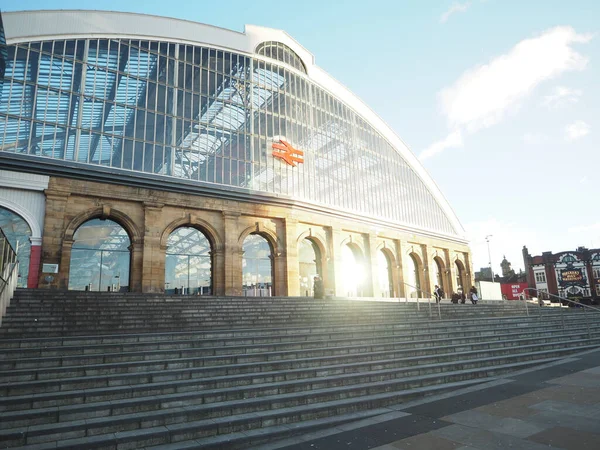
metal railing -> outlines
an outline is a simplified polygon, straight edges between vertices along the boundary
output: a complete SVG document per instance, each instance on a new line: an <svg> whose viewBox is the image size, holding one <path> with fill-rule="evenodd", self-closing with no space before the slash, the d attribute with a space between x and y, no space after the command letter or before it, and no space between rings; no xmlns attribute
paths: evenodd
<svg viewBox="0 0 600 450"><path fill-rule="evenodd" d="M17 285L18 277L18 265L17 254L1 229L0 230L0 324L15 290Z"/></svg>
<svg viewBox="0 0 600 450"><path fill-rule="evenodd" d="M420 311L420 304L419 299L427 299L428 303L429 315L431 319L432 315L432 308L431 301L434 296L431 292L426 291L418 287L411 285L407 283L401 283L404 285L416 290L417 294L416 301L417 299L417 311ZM442 316L441 315L441 306L440 308L441 298L440 301L436 302L438 313L438 317L441 321ZM408 297L405 292L405 304L408 300ZM427 294L424 296L419 298L419 293Z"/></svg>
<svg viewBox="0 0 600 450"><path fill-rule="evenodd" d="M584 319L589 340L591 337L591 332L589 323L588 310L595 311L600 313L600 308L598 308L575 301L571 300L567 298L552 294L533 288L527 288L522 291L521 295L522 294L525 305L527 316L529 316L529 311L528 302L525 293L528 291L535 291L538 295L538 305L539 317L541 320L543 304L539 303L539 295L550 297L557 299L561 302L561 307L563 302L567 302L583 309L584 315ZM565 325L564 310L561 314L562 328L565 329Z"/></svg>

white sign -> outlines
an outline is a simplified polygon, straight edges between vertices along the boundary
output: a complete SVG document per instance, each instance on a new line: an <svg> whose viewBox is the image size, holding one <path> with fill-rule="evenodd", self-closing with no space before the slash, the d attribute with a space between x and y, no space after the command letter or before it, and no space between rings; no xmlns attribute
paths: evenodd
<svg viewBox="0 0 600 450"><path fill-rule="evenodd" d="M58 273L59 264L43 264L42 271L42 273Z"/></svg>

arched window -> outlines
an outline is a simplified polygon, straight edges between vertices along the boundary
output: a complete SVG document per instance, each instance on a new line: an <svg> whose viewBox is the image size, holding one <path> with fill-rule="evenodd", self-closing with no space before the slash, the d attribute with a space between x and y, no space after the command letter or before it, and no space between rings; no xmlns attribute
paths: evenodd
<svg viewBox="0 0 600 450"><path fill-rule="evenodd" d="M419 271L420 267L419 261L415 255L411 253L408 260L409 264L407 273L408 277L407 284L406 288L407 296L411 298L423 297L421 290L421 279Z"/></svg>
<svg viewBox="0 0 600 450"><path fill-rule="evenodd" d="M299 269L300 295L312 296L314 294L313 290L314 284L314 278L317 274L322 277L321 262L321 253L317 245L313 243L310 239L306 238L300 242L298 251Z"/></svg>
<svg viewBox="0 0 600 450"><path fill-rule="evenodd" d="M69 276L69 290L109 291L116 290L128 290L130 269L130 239L124 228L113 220L93 219L86 222L78 228L74 235L71 256Z"/></svg>
<svg viewBox="0 0 600 450"><path fill-rule="evenodd" d="M377 253L378 265L378 275L379 289L382 297L392 297L394 294L393 282L392 269L392 265L389 256L382 250Z"/></svg>
<svg viewBox="0 0 600 450"><path fill-rule="evenodd" d="M258 234L250 234L245 239L243 245L242 276L243 290L244 296L271 296L273 286L272 263L272 255L271 248L267 240Z"/></svg>
<svg viewBox="0 0 600 450"><path fill-rule="evenodd" d="M348 297L365 296L365 290L364 285L366 281L365 276L365 271L362 252L355 244L347 244L342 247L341 257L342 255L342 263L341 267L342 273L342 280L344 288Z"/></svg>
<svg viewBox="0 0 600 450"><path fill-rule="evenodd" d="M202 232L194 228L188 227L181 227L172 232L168 237L165 266L165 293L174 293L176 288L179 293L191 295L212 295L211 246L210 242Z"/></svg>
<svg viewBox="0 0 600 450"><path fill-rule="evenodd" d="M19 269L17 287L27 287L27 283L29 271L31 245L30 238L32 234L31 228L23 218L15 213L5 208L0 207L0 229L3 231L12 247L17 254L17 259L19 263Z"/></svg>
<svg viewBox="0 0 600 450"><path fill-rule="evenodd" d="M444 266L440 258L435 256L434 261L434 267L433 265L434 272L434 276L435 284L437 285L444 290L445 289L444 284L443 276L444 270Z"/></svg>
<svg viewBox="0 0 600 450"><path fill-rule="evenodd" d="M306 68L300 57L289 47L282 43L274 41L267 41L258 45L256 49L256 54L268 57L289 65L306 74Z"/></svg>

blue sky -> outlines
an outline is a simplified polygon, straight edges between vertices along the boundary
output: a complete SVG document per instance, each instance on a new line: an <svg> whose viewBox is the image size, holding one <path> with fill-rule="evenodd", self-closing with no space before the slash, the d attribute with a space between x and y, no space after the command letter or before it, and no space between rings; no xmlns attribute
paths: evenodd
<svg viewBox="0 0 600 450"><path fill-rule="evenodd" d="M526 244L533 254L574 249L578 246L600 247L600 217L596 204L600 175L600 3L596 0L464 0L326 1L304 0L300 2L251 0L205 1L89 1L85 0L25 1L3 0L3 11L30 9L98 9L128 11L176 17L242 31L245 23L283 29L315 55L316 63L353 91L387 122L421 160L448 199L470 236L475 269L489 264L485 235L493 235L490 242L495 273L504 253L516 269L522 267L521 247Z"/></svg>

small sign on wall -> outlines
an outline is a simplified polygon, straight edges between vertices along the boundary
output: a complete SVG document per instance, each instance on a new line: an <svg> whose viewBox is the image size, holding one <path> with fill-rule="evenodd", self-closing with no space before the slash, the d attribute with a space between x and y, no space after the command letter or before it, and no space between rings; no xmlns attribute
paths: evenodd
<svg viewBox="0 0 600 450"><path fill-rule="evenodd" d="M42 273L58 273L59 264L43 264L42 269Z"/></svg>

